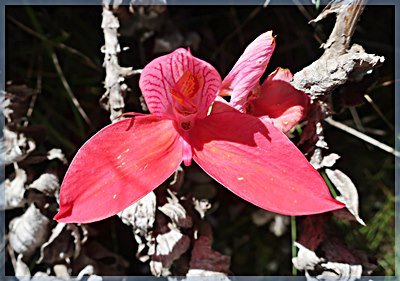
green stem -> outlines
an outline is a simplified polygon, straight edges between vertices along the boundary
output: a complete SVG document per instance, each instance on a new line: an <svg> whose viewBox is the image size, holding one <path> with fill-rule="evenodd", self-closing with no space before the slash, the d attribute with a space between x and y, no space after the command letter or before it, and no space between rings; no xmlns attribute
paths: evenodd
<svg viewBox="0 0 400 281"><path fill-rule="evenodd" d="M62 135L47 121L48 119L43 116L38 110L34 113L40 124L41 124L45 125L50 138L56 140L54 141L59 143L67 149L73 151L76 149L76 146Z"/></svg>
<svg viewBox="0 0 400 281"><path fill-rule="evenodd" d="M297 250L295 244L294 244L297 238L296 221L296 220L295 216L291 216L291 230L292 248L292 259L296 257L297 255ZM297 276L297 271L296 267L295 267L292 262L292 274L293 276Z"/></svg>
<svg viewBox="0 0 400 281"><path fill-rule="evenodd" d="M336 198L337 196L337 194L332 184L324 171L322 171L321 174L325 181L333 197Z"/></svg>
<svg viewBox="0 0 400 281"><path fill-rule="evenodd" d="M320 4L320 0L316 0L315 5L317 12L319 10Z"/></svg>
<svg viewBox="0 0 400 281"><path fill-rule="evenodd" d="M303 134L302 133L302 129L301 126L297 124L295 127L295 128L299 135Z"/></svg>
<svg viewBox="0 0 400 281"><path fill-rule="evenodd" d="M78 111L81 117L88 125L92 129L94 128L92 123L88 116L81 106L78 100L75 96L70 86L60 65L57 55L54 50L53 45L50 40L43 40L43 45L47 53L51 60L56 71L57 75L61 82L64 88L67 95L74 106L73 109ZM32 23L34 30L44 37L44 31L40 23L36 17L34 10L30 7L28 5L25 9ZM83 127L81 119L74 113L78 126L81 136L83 133Z"/></svg>

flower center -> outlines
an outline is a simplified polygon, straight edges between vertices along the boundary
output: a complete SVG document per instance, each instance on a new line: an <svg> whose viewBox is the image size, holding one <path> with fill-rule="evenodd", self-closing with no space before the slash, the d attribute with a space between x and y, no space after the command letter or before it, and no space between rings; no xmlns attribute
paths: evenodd
<svg viewBox="0 0 400 281"><path fill-rule="evenodd" d="M182 129L187 130L189 130L191 127L191 122L189 121L187 122L181 122L181 125Z"/></svg>
<svg viewBox="0 0 400 281"><path fill-rule="evenodd" d="M181 105L185 107L187 104L190 108L193 103L191 101L192 98L195 97L200 87L200 80L198 76L194 76L191 72L187 71L186 70L176 83L172 89L170 89L170 92L173 98Z"/></svg>

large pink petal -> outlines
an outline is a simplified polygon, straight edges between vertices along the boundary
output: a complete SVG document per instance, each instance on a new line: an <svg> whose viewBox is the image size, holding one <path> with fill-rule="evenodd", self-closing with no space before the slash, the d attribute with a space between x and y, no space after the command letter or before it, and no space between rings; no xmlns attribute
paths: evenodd
<svg viewBox="0 0 400 281"><path fill-rule="evenodd" d="M295 88L289 83L282 80L266 80L261 87L260 91L261 91L260 97L251 101L251 107L248 107L251 112L247 112L256 116L268 116L277 128L281 129L285 134L307 115L310 103L310 98L303 92Z"/></svg>
<svg viewBox="0 0 400 281"><path fill-rule="evenodd" d="M143 69L139 83L143 95L145 99L150 112L157 115L166 115L173 116L175 105L198 112L197 115L200 119L205 117L209 106L215 98L221 83L221 79L218 73L213 66L206 62L195 57L187 50L180 48L170 54L162 56L153 60Z"/></svg>
<svg viewBox="0 0 400 281"><path fill-rule="evenodd" d="M204 119L198 121L192 133L191 138L194 149L194 160L212 177L240 197L264 209L286 215L307 215L325 212L342 208L344 205L332 198L324 181L318 173L309 163L299 150L293 145L285 135L271 124L264 124L256 117L236 112L225 112L211 115Z"/></svg>
<svg viewBox="0 0 400 281"><path fill-rule="evenodd" d="M73 160L66 174L61 187L60 196L60 210L55 219L61 222L73 222L86 223L100 220L116 214L144 196L163 182L176 170L182 160L182 144L181 139L174 127L173 120L163 120L153 115L149 115L122 120L106 127L93 136L82 146Z"/></svg>
<svg viewBox="0 0 400 281"><path fill-rule="evenodd" d="M247 96L254 87L259 84L260 79L263 74L273 52L275 47L275 39L272 35L272 31L269 31L260 35L251 43L250 43L232 69L223 81L220 91L221 95L231 94L231 105L242 112L247 100Z"/></svg>

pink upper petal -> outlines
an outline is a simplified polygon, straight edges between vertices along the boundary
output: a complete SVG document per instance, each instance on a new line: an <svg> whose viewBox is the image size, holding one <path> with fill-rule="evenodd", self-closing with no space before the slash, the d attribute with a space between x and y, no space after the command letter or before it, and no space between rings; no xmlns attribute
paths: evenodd
<svg viewBox="0 0 400 281"><path fill-rule="evenodd" d="M194 160L212 177L240 197L264 209L286 215L307 215L325 212L342 208L344 205L332 198L324 181L299 150L289 140L285 135L269 123L264 123L254 116L237 112L225 112L211 115L204 119L198 121L191 137L194 150Z"/></svg>
<svg viewBox="0 0 400 281"><path fill-rule="evenodd" d="M143 69L139 83L143 95L151 113L161 116L168 116L174 118L191 115L201 119L206 116L209 105L214 101L221 83L221 79L218 73L212 65L191 55L190 51L180 48L170 54L162 56L153 60Z"/></svg>
<svg viewBox="0 0 400 281"><path fill-rule="evenodd" d="M263 74L273 52L275 47L275 39L272 35L272 31L263 33L259 36L251 43L250 43L232 69L223 81L220 91L221 95L230 94L231 96L231 105L242 112L247 100L247 96L254 87L259 84L260 79Z"/></svg>
<svg viewBox="0 0 400 281"><path fill-rule="evenodd" d="M74 222L85 223L100 220L116 214L132 204L155 188L168 178L177 168L182 160L182 140L176 130L173 120L165 120L153 115L146 115L122 120L106 127L93 136L82 146L73 160L64 178L60 192L60 209L55 219L61 222Z"/></svg>
<svg viewBox="0 0 400 281"><path fill-rule="evenodd" d="M295 88L289 83L283 80L267 79L263 84L260 89L259 97L249 102L250 106L247 107L248 113L259 117L268 116L277 128L281 129L285 134L307 115L310 103L310 98L303 92Z"/></svg>

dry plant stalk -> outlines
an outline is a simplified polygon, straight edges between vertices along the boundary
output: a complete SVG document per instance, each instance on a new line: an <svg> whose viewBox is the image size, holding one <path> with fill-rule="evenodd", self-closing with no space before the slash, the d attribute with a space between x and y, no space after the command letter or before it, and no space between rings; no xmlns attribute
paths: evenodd
<svg viewBox="0 0 400 281"><path fill-rule="evenodd" d="M334 0L324 9L318 17L310 22L317 22L324 18L331 13L336 13L336 22L328 40L322 46L325 50L321 57L294 75L292 85L299 89L304 91L314 97L329 95L335 89L339 86L351 80L359 81L371 70L381 65L384 61L384 57L366 53L360 45L354 44L350 47L350 41L365 5L366 0L352 0L342 1Z"/></svg>
<svg viewBox="0 0 400 281"><path fill-rule="evenodd" d="M100 104L107 110L110 112L110 119L112 122L123 113L125 105L124 98L128 88L127 85L122 83L126 77L136 73L132 67L122 67L119 65L118 56L121 50L118 40L119 19L113 14L113 9L117 9L121 3L115 0L111 8L110 1L105 0L103 4L102 22L101 26L103 30L105 43L101 50L105 54L103 66L105 67L106 74L104 86L106 91L100 100Z"/></svg>

